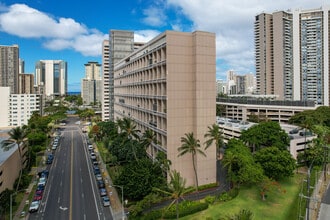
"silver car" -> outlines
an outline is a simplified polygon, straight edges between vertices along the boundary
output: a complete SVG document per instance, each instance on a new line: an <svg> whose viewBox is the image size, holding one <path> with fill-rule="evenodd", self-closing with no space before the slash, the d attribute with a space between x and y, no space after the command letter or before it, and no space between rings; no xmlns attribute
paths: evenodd
<svg viewBox="0 0 330 220"><path fill-rule="evenodd" d="M108 196L103 196L105 197L102 197L103 206L106 207L106 206L110 206L110 200Z"/></svg>

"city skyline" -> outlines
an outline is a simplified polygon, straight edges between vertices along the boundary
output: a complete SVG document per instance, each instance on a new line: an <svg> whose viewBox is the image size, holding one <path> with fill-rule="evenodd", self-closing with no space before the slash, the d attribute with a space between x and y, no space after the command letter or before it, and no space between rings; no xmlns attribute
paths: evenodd
<svg viewBox="0 0 330 220"><path fill-rule="evenodd" d="M243 2L238 0L206 1L177 1L171 0L161 1L135 1L125 4L121 2L108 2L96 1L93 5L75 1L10 1L0 1L0 45L19 45L20 58L25 60L25 73L35 73L35 63L39 60L65 60L68 64L68 92L80 91L80 81L85 75L84 64L90 61L95 61L101 63L102 41L108 38L109 29L131 30L135 32L135 42L146 42L166 30L190 31L199 30L216 33L217 71L217 79L225 79L227 70L233 70L241 75L250 72L255 73L253 28L255 15L263 12L270 13L275 10L284 11L291 9L313 9L329 3L329 1L320 0L312 1L305 0L283 1L253 1Z"/></svg>

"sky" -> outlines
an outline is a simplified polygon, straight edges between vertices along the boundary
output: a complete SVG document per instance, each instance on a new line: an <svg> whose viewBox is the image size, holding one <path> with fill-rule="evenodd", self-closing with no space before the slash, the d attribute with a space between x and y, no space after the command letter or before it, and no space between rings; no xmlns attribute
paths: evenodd
<svg viewBox="0 0 330 220"><path fill-rule="evenodd" d="M198 30L211 32L216 34L216 78L225 80L227 70L233 70L238 74L255 73L254 42L254 22L255 16L261 13L272 13L276 11L283 11L301 9L314 9L326 5L330 6L330 0L212 0L95 0L91 1L73 0L28 0L22 1L0 0L0 45L19 45L19 57L25 61L25 73L35 73L35 63L39 60L65 60L68 64L68 92L80 91L80 81L85 75L84 65L90 61L102 63L101 54L102 43L104 39L108 39L109 30L113 29L134 31L135 42L147 42L159 34L167 30L190 32Z"/></svg>

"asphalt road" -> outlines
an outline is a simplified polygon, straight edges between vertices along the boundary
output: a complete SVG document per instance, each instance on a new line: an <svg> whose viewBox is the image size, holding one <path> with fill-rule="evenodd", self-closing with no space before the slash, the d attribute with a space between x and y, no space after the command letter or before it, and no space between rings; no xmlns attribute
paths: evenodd
<svg viewBox="0 0 330 220"><path fill-rule="evenodd" d="M59 144L59 146L54 153L55 157L53 163L46 168L50 171L41 205L38 212L29 215L29 220L37 220L41 219L54 220L64 219L71 220L90 220L88 219L99 220L112 219L110 207L103 207L93 172L88 150L87 150L85 134L82 133L79 127L75 123L79 118L69 118L67 124L61 132L61 138Z"/></svg>
<svg viewBox="0 0 330 220"><path fill-rule="evenodd" d="M319 213L318 220L329 220L330 218L330 188L328 184L327 190L322 199L322 203L321 204Z"/></svg>

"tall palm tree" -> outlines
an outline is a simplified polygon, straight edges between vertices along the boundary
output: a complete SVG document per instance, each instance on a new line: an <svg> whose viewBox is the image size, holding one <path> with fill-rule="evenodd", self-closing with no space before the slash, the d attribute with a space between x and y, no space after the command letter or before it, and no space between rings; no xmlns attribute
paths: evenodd
<svg viewBox="0 0 330 220"><path fill-rule="evenodd" d="M156 135L154 131L150 129L146 129L141 138L141 142L142 146L146 149L152 145L154 142L154 144L158 144L160 142L157 139ZM152 151L151 154L154 159L153 151L153 147L151 147L150 150Z"/></svg>
<svg viewBox="0 0 330 220"><path fill-rule="evenodd" d="M229 151L227 151L222 161L223 167L226 168L228 175L229 178L231 182L230 187L232 188L233 186L234 181L235 183L234 177L235 179L235 173L239 159L236 155Z"/></svg>
<svg viewBox="0 0 330 220"><path fill-rule="evenodd" d="M213 124L212 126L208 126L208 130L206 134L204 136L205 138L209 138L205 141L205 150L210 147L213 143L214 141L216 146L217 155L220 155L220 150L223 144L223 141L222 132L221 132L218 124Z"/></svg>
<svg viewBox="0 0 330 220"><path fill-rule="evenodd" d="M173 200L168 207L167 210L175 203L176 205L176 210L177 220L179 217L179 208L178 210L179 200L184 198L183 197L183 196L187 191L186 187L185 189L186 180L182 177L181 177L180 173L175 170L170 172L170 181L168 184L168 189L167 191L156 188L154 189L165 194L169 195Z"/></svg>
<svg viewBox="0 0 330 220"><path fill-rule="evenodd" d="M192 133L187 133L186 132L185 137L181 137L181 143L182 143L181 147L178 148L179 154L178 156L182 156L188 153L190 153L192 157L193 169L194 169L196 186L196 191L198 191L198 177L196 167L196 155L199 154L200 154L206 157L206 155L200 148L200 140L196 139L195 138L193 133L191 132Z"/></svg>
<svg viewBox="0 0 330 220"><path fill-rule="evenodd" d="M139 139L139 136L140 130L137 129L136 127L137 127L133 120L129 118L125 118L117 120L117 124L120 130L120 133L124 135L124 137L128 138L129 139Z"/></svg>
<svg viewBox="0 0 330 220"><path fill-rule="evenodd" d="M17 145L19 154L20 162L20 172L19 177L16 188L16 190L17 192L20 184L23 168L23 158L22 149L24 148L26 141L26 137L27 135L26 130L20 127L15 127L17 128L12 128L8 133L10 137L6 145L9 148L13 147ZM17 144L12 144L15 143Z"/></svg>
<svg viewBox="0 0 330 220"><path fill-rule="evenodd" d="M133 120L129 118L125 118L117 120L117 124L119 128L120 132L120 134L123 138L123 143L122 141L123 146L129 146L136 160L137 160L136 151L136 144L133 143L133 140L139 140L140 138L139 136L140 132L141 131L136 128L137 127Z"/></svg>
<svg viewBox="0 0 330 220"><path fill-rule="evenodd" d="M167 157L166 153L165 153L161 151L160 150L157 154L156 159L155 157L156 163L158 163L163 172L163 173L166 178L167 174L167 173L170 169L170 167L172 164L171 160L167 159Z"/></svg>

